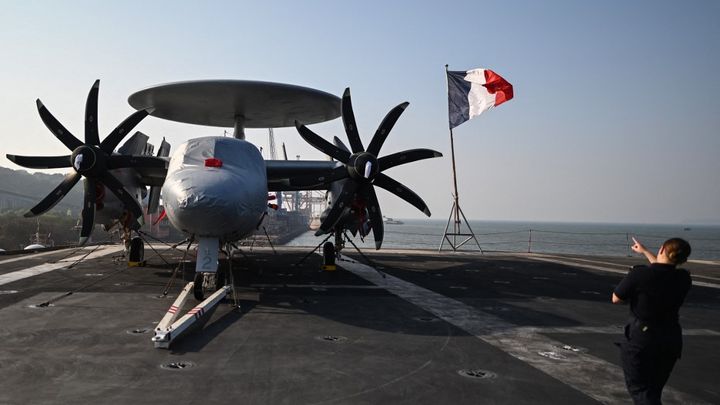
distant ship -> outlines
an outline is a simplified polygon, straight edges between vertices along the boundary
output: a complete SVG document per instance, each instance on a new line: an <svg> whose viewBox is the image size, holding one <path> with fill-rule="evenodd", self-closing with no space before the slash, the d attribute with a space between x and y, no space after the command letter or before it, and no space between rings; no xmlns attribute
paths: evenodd
<svg viewBox="0 0 720 405"><path fill-rule="evenodd" d="M399 220L394 219L390 217L383 216L383 222L386 224L399 225L403 224L403 222Z"/></svg>

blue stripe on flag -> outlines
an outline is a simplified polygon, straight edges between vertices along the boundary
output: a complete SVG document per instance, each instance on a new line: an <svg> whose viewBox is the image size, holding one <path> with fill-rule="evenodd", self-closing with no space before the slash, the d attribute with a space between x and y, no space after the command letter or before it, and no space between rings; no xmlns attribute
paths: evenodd
<svg viewBox="0 0 720 405"><path fill-rule="evenodd" d="M464 79L468 72L465 71L447 71L448 91L449 125L451 130L470 119L469 114L469 105L468 96L472 84Z"/></svg>

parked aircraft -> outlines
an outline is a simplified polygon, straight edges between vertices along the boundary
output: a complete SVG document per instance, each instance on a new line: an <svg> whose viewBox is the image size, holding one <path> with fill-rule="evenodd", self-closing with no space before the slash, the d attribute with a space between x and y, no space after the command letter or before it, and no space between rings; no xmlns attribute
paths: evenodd
<svg viewBox="0 0 720 405"><path fill-rule="evenodd" d="M99 80L92 86L86 102L84 142L77 138L60 123L38 99L37 106L41 119L52 133L72 152L68 155L43 157L7 155L8 159L21 166L36 169L73 168L60 184L25 215L29 217L40 215L52 208L83 178L85 187L80 244L86 243L97 221L105 224L106 229L115 224L123 228L131 249L143 249L141 244L129 243L132 232L141 226L143 218L142 199L150 186L148 212L155 211L161 194L168 219L173 226L198 242L197 273L205 285L214 280L220 250L230 251L231 243L254 233L268 208L268 191L329 190L326 208L318 234L335 235L335 244L341 244L346 231L363 236L373 232L376 249L380 249L384 235L382 214L374 186L383 188L403 199L429 216L427 205L417 194L384 173L387 169L414 161L441 156L439 152L427 149L412 149L380 157L380 151L390 131L409 103L402 103L391 110L383 120L366 149L356 127L349 88L341 98L317 90L285 84L251 81L214 80L172 83L151 87L131 95L128 101L137 110L100 141L97 114ZM235 128L233 137L212 136L193 139L181 144L169 158L169 146L164 140L157 156L147 153L147 137L138 133L119 150L114 149L146 115L194 124ZM305 161L265 160L256 146L245 140L244 129L282 127L295 126L302 137L313 146L335 160ZM336 118L341 115L350 146L348 149L336 136L333 145L309 129L307 125Z"/></svg>

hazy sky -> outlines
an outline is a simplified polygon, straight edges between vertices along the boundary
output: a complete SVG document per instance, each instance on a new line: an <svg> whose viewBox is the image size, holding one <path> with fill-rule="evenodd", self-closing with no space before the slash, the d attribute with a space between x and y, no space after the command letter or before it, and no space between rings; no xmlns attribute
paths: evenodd
<svg viewBox="0 0 720 405"><path fill-rule="evenodd" d="M691 223L720 223L720 1L614 1L592 2L570 1L425 2L415 1L121 1L0 1L0 90L0 165L17 169L4 154L59 155L69 151L46 129L37 114L34 100L38 97L69 130L82 138L85 97L94 80L100 78L99 122L102 138L132 111L126 97L142 88L167 82L202 79L236 79L273 81L307 86L340 95L345 87L351 87L356 117L365 145L388 110L404 100L411 104L393 130L381 154L419 147L438 149L445 157L391 169L387 173L415 190L428 203L434 218L446 220L451 207L452 183L444 64L457 71L486 66L513 83L516 98L455 129L460 201L465 214L472 219L509 220ZM174 146L196 136L222 135L224 129L181 124L150 117L138 126L157 146L164 135ZM290 156L322 160L323 156L305 143L293 128L275 130L277 146L285 142ZM384 214L395 217L423 217L419 211L383 190L379 194ZM340 119L311 127L329 141L335 134L346 140ZM260 146L267 146L266 131L248 130L248 139Z"/></svg>

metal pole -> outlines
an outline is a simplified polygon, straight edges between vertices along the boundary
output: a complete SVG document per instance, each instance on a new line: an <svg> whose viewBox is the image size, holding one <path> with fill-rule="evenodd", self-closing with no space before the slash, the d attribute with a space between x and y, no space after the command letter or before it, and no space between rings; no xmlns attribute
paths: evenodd
<svg viewBox="0 0 720 405"><path fill-rule="evenodd" d="M454 138L452 128L449 128L451 148L451 156L453 176L454 192L454 206L452 215L454 215L454 233L456 234L460 233L459 203L459 198L457 182L457 174L455 158L454 147ZM456 245L456 237L454 234L453 239L453 245ZM445 65L446 71L446 79L448 72L448 64Z"/></svg>
<svg viewBox="0 0 720 405"><path fill-rule="evenodd" d="M532 234L532 229L529 230L528 248L528 253L531 253Z"/></svg>
<svg viewBox="0 0 720 405"><path fill-rule="evenodd" d="M629 233L626 233L626 246L628 246L629 253L628 251L627 257L632 257L632 245L628 242L630 242L630 238Z"/></svg>
<svg viewBox="0 0 720 405"><path fill-rule="evenodd" d="M449 126L450 141L451 147L451 157L453 177L453 206L438 251L441 252L445 239L451 245L454 251L471 239L475 240L482 254L482 250L472 230L459 205L459 197L457 177L457 171L455 157L454 143L453 128ZM462 228L461 215L467 226L470 233L462 233ZM452 219L454 224L452 233L448 233L449 224ZM458 245L458 236L469 237ZM448 66L446 63L446 79L449 74ZM452 241L448 236L452 235Z"/></svg>
<svg viewBox="0 0 720 405"><path fill-rule="evenodd" d="M460 224L458 210L459 200L457 182L456 167L454 149L454 139L452 129L450 129L451 152L452 168L453 173L454 193L453 195L454 199L453 211L452 215L454 216L454 234L460 233ZM456 245L455 235L454 237L453 244Z"/></svg>

